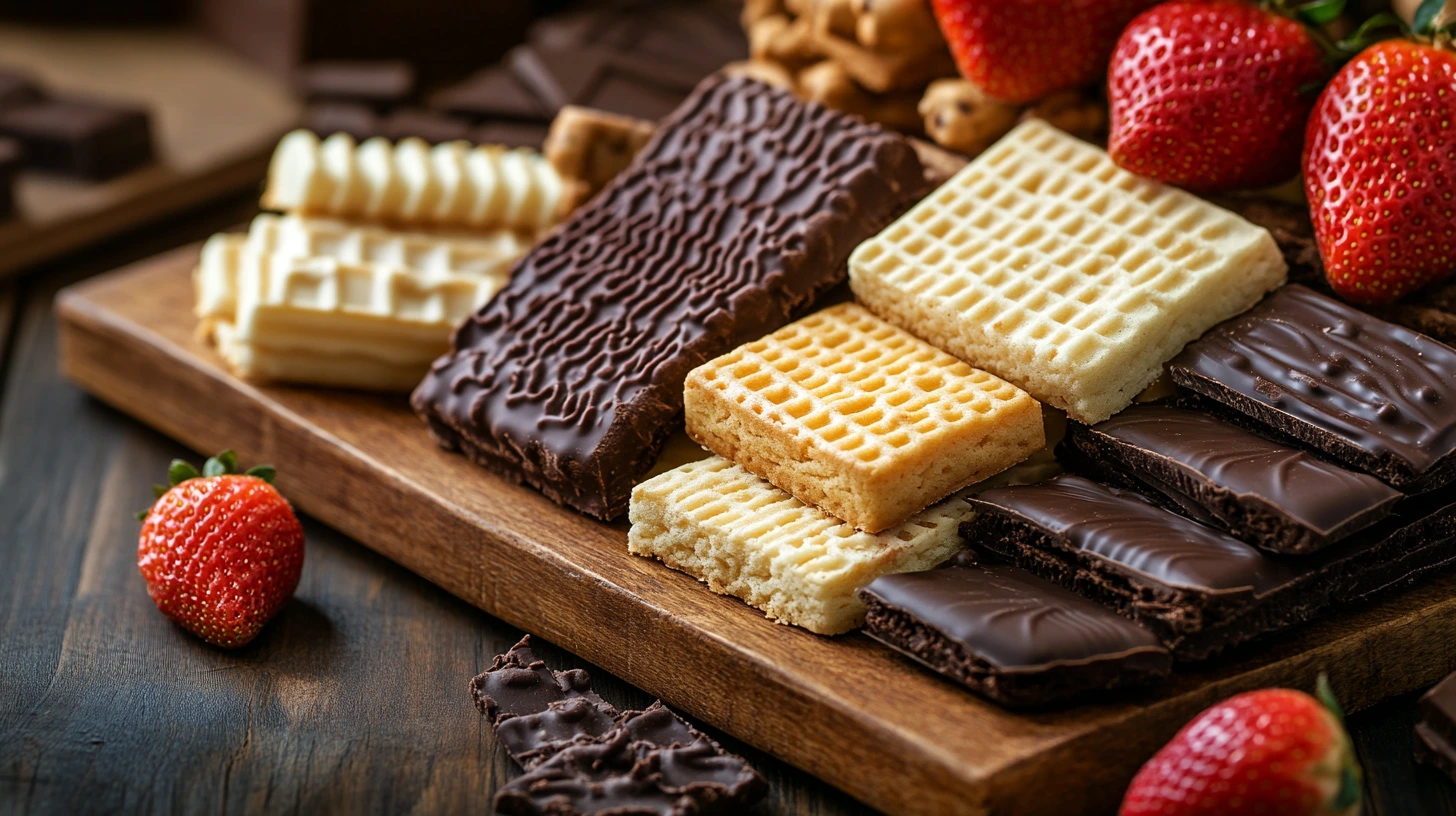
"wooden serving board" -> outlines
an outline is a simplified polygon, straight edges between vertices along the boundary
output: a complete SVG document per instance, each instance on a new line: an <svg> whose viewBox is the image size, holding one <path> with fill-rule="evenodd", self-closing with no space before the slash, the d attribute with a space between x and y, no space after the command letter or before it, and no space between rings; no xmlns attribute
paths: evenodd
<svg viewBox="0 0 1456 816"><path fill-rule="evenodd" d="M892 814L1068 814L1109 812L1136 768L1189 717L1213 701L1242 690L1277 684L1309 688L1325 670L1348 706L1355 709L1432 682L1456 667L1456 573L1370 606L1355 607L1195 671L1183 671L1158 692L1060 711L1017 715L987 703L856 634L829 639L772 623L734 599L714 595L692 579L625 551L626 525L593 522L437 448L401 396L383 397L314 389L256 387L231 377L194 334L189 276L198 251L191 246L71 288L58 301L63 366L71 378L100 398L204 453L233 446L244 461L277 464L280 489L305 511L492 614L572 650L687 712L781 757Z"/></svg>
<svg viewBox="0 0 1456 816"><path fill-rule="evenodd" d="M23 171L17 185L17 217L0 220L0 276L195 205L260 184L277 138L297 123L300 109L283 84L198 36L183 29L98 30L0 24L0 62L33 74L51 93L142 103L151 109L157 162L101 183Z"/></svg>

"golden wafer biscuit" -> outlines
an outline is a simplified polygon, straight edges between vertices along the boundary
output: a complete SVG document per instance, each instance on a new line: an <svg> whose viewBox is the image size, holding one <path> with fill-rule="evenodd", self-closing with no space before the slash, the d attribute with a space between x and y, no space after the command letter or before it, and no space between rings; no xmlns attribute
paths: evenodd
<svg viewBox="0 0 1456 816"><path fill-rule="evenodd" d="M839 36L827 31L815 30L811 25L808 30L806 51L817 53L834 61L843 67L855 81L869 91L882 93L920 89L931 80L957 75L954 62L943 39L932 39L920 46L882 51L867 47L852 39Z"/></svg>
<svg viewBox="0 0 1456 816"><path fill-rule="evenodd" d="M578 106L563 107L553 121L543 146L543 154L569 186L567 208L574 209L604 187L624 169L651 138L655 130L654 122Z"/></svg>
<svg viewBox="0 0 1456 816"><path fill-rule="evenodd" d="M413 137L394 143L378 137L357 145L349 134L336 133L321 142L315 134L300 129L282 138L273 155L262 201L264 207L293 214L369 220L414 227L503 228L537 232L553 226L564 214L564 186L558 173L543 157L533 151L453 142L433 146Z"/></svg>
<svg viewBox="0 0 1456 816"><path fill-rule="evenodd" d="M236 253L215 253L205 258L198 278L231 276L235 281L235 314L212 319L212 331L220 352L239 377L265 381L280 381L379 390L406 390L414 386L438 356L447 350L450 331L494 291L495 284L487 279L445 275L426 279L392 267L349 264L326 256L305 258L253 253L244 248ZM232 270L213 270L215 263L234 263Z"/></svg>
<svg viewBox="0 0 1456 816"><path fill-rule="evenodd" d="M1123 171L1101 150L1035 119L1020 125L890 227L857 248L850 259L850 283L858 299L877 314L978 367L994 373L1085 424L1100 422L1123 408L1158 377L1166 361L1212 326L1245 310L1285 281L1287 266L1269 232L1185 192Z"/></svg>
<svg viewBox="0 0 1456 816"><path fill-rule="evenodd" d="M1025 392L988 373L977 370L851 303L823 310L692 370L685 384L686 428L692 439L764 478L806 503L818 506L857 529L876 533L899 524L957 490L1010 468L1045 447L1041 406Z"/></svg>
<svg viewBox="0 0 1456 816"><path fill-rule="evenodd" d="M715 593L736 596L774 620L830 636L849 631L863 624L865 609L856 592L882 575L931 569L961 548L958 525L972 515L969 505L957 497L927 510L910 521L878 535L860 532L817 508L805 504L730 461L717 456L687 464L643 482L634 489L630 509L629 552L656 559L707 584Z"/></svg>

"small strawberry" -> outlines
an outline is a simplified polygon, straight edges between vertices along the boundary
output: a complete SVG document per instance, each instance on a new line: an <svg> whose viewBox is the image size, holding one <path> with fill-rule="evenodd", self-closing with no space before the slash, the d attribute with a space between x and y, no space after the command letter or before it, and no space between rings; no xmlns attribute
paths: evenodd
<svg viewBox="0 0 1456 816"><path fill-rule="evenodd" d="M293 593L300 579L304 555L304 531L287 501L272 487L273 469L262 465L239 475L235 453L227 451L207 461L202 475L188 463L175 459L168 471L171 487L156 486L157 502L143 513L137 560L150 595L162 613L211 644L230 649L247 644Z"/></svg>
<svg viewBox="0 0 1456 816"><path fill-rule="evenodd" d="M1238 0L1198 0L1162 4L1140 15L1122 32L1108 68L1111 127L1108 152L1118 165L1129 171L1199 192L1215 192L1272 186L1297 175L1305 126L1318 90L1331 73L1323 47L1300 22Z"/></svg>
<svg viewBox="0 0 1456 816"><path fill-rule="evenodd" d="M1034 102L1055 92L1091 84L1102 76L1119 33L1134 16L1158 0L939 0L933 0L933 10L962 75L984 93L1001 101L1016 104Z"/></svg>
<svg viewBox="0 0 1456 816"><path fill-rule="evenodd" d="M1305 188L1329 284L1345 298L1362 303L1387 303L1456 272L1456 53L1439 46L1391 39L1369 47L1343 67L1320 96L1308 125L1304 155Z"/></svg>
<svg viewBox="0 0 1456 816"><path fill-rule="evenodd" d="M1187 725L1139 771L1125 795L1118 816L1238 816L1257 813L1296 816L1355 816L1361 807L1360 771L1343 724L1343 717L1323 675L1318 686L1319 699L1291 689L1269 689L1237 695L1206 710Z"/></svg>

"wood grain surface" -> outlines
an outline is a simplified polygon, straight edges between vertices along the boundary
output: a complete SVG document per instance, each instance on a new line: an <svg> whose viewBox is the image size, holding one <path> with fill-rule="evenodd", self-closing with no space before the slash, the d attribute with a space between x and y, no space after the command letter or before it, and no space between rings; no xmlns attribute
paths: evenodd
<svg viewBox="0 0 1456 816"><path fill-rule="evenodd" d="M276 140L298 121L298 106L283 84L195 34L179 29L96 29L0 24L0 57L5 65L31 72L53 93L143 103L151 110L158 162L98 184L39 173L24 172L17 185L18 217L0 222L0 276L160 217L258 184Z"/></svg>
<svg viewBox="0 0 1456 816"><path fill-rule="evenodd" d="M688 712L775 754L890 813L1098 813L1110 811L1135 767L1197 709L1239 690L1275 684L1309 687L1318 671L1327 671L1347 705L1356 710L1429 683L1456 667L1456 576L1447 576L1372 606L1355 607L1196 671L1181 672L1159 693L1064 711L1019 716L989 705L903 661L859 635L828 639L772 624L737 601L712 595L690 579L624 552L624 525L604 526L558 508L528 489L514 486L434 447L400 397L376 397L308 389L260 388L234 380L194 338L187 277L197 251L189 247L69 290L58 299L62 361L69 375L94 394L197 450L234 446L246 461L270 460L280 468L280 486L302 509L478 607L564 646Z"/></svg>

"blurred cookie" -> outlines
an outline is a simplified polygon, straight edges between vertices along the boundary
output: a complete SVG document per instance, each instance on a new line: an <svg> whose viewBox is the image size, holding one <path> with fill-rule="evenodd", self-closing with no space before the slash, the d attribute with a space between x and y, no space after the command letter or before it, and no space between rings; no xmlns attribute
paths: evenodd
<svg viewBox="0 0 1456 816"><path fill-rule="evenodd" d="M576 106L566 106L555 118L543 147L545 157L572 189L568 195L568 208L574 208L602 189L626 167L637 153L650 139L655 129L652 122Z"/></svg>
<svg viewBox="0 0 1456 816"><path fill-rule="evenodd" d="M1064 131L1084 140L1105 145L1108 133L1108 110L1105 102L1091 97L1081 91L1071 90L1055 93L1027 107L1022 113L1021 120L1034 117L1041 119Z"/></svg>
<svg viewBox="0 0 1456 816"><path fill-rule="evenodd" d="M990 98L968 81L960 79L941 79L931 83L919 103L917 112L923 121L925 131L937 144L974 157L1008 132L1015 125L1020 108Z"/></svg>
<svg viewBox="0 0 1456 816"><path fill-rule="evenodd" d="M861 45L880 52L899 51L915 51L935 47L944 40L927 0L845 0L852 3L852 15L854 19L854 35Z"/></svg>
<svg viewBox="0 0 1456 816"><path fill-rule="evenodd" d="M798 93L804 98L857 116L895 130L911 133L921 133L921 121L917 109L917 94L911 90L881 94L871 93L859 85L844 66L835 61L827 60L811 66L800 73L797 80Z"/></svg>

